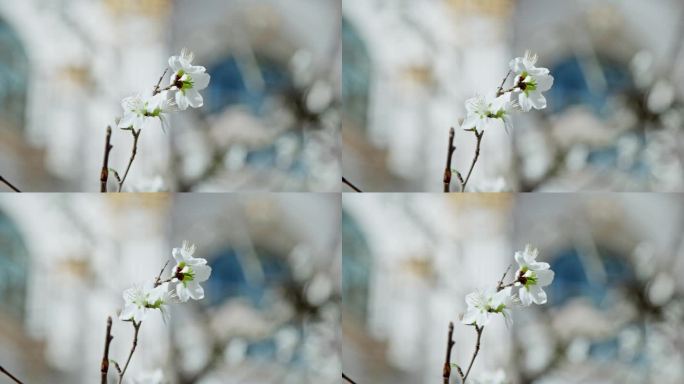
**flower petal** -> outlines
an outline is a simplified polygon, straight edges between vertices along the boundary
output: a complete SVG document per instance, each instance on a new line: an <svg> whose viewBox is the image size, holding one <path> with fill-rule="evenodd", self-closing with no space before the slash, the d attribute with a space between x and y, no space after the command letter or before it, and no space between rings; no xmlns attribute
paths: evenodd
<svg viewBox="0 0 684 384"><path fill-rule="evenodd" d="M180 110L185 110L187 109L189 104L188 101L187 97L180 91L178 91L175 95L175 100L177 105Z"/></svg>
<svg viewBox="0 0 684 384"><path fill-rule="evenodd" d="M538 285L534 285L529 287L529 291L532 301L537 304L545 304L547 301L547 296L543 289Z"/></svg>
<svg viewBox="0 0 684 384"><path fill-rule="evenodd" d="M192 267L195 273L194 280L194 281L198 282L202 282L207 280L208 279L210 275L212 270L210 266L204 265L197 265Z"/></svg>
<svg viewBox="0 0 684 384"><path fill-rule="evenodd" d="M536 271L537 279L537 284L541 287L547 286L550 285L553 280L555 275L554 271L550 270L551 269L547 269L545 270L540 270Z"/></svg>
<svg viewBox="0 0 684 384"><path fill-rule="evenodd" d="M203 98L199 92L195 89L193 88L187 90L185 95L188 103L191 107L196 108L202 107L203 105Z"/></svg>
<svg viewBox="0 0 684 384"><path fill-rule="evenodd" d="M552 86L554 82L554 78L550 75L546 74L543 75L535 76L535 78L537 82L537 89L538 91L543 92L548 91Z"/></svg>
<svg viewBox="0 0 684 384"><path fill-rule="evenodd" d="M538 109L538 110L545 109L547 105L547 102L545 98L541 92L537 91L532 91L534 92L529 92L529 100L533 108Z"/></svg>
<svg viewBox="0 0 684 384"><path fill-rule="evenodd" d="M196 73L191 76L194 83L193 85L193 89L198 90L198 91L206 88L208 85L210 81L210 75L205 73Z"/></svg>
<svg viewBox="0 0 684 384"><path fill-rule="evenodd" d="M174 72L176 72L181 69L182 69L182 67L179 56L171 56L169 59L168 63L171 68Z"/></svg>
<svg viewBox="0 0 684 384"><path fill-rule="evenodd" d="M204 298L204 291L203 289L197 281L192 281L187 284L187 291L189 294L189 296L195 300L200 300Z"/></svg>
<svg viewBox="0 0 684 384"><path fill-rule="evenodd" d="M187 289L184 285L183 283L178 283L176 286L176 292L178 299L182 302L187 302L189 298L189 293Z"/></svg>
<svg viewBox="0 0 684 384"><path fill-rule="evenodd" d="M532 299L527 289L528 288L521 288L518 293L519 298L522 306L528 306L532 303Z"/></svg>

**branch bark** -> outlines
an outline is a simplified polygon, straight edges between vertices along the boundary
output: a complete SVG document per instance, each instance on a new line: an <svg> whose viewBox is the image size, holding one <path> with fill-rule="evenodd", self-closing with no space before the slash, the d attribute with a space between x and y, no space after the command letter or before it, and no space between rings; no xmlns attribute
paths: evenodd
<svg viewBox="0 0 684 384"><path fill-rule="evenodd" d="M20 193L21 191L15 186L3 177L0 174L0 182L4 183L7 186L15 192Z"/></svg>
<svg viewBox="0 0 684 384"><path fill-rule="evenodd" d="M138 336L140 327L142 322L135 322L135 320L131 320L134 328L134 335L132 347L123 368L119 374L118 384L121 384L132 357L136 349L138 342Z"/></svg>
<svg viewBox="0 0 684 384"><path fill-rule="evenodd" d="M449 131L449 135L447 155L446 164L444 172L443 181L444 187L443 185L443 190L445 193L450 192L450 187L452 175L452 162L453 154L456 148L453 144L455 135L455 131L453 127Z"/></svg>
<svg viewBox="0 0 684 384"><path fill-rule="evenodd" d="M107 320L107 324L105 341L104 350L103 356L101 364L101 384L107 384L107 376L109 368L109 350L110 346L113 336L111 336L112 320L111 315Z"/></svg>
<svg viewBox="0 0 684 384"><path fill-rule="evenodd" d="M133 143L131 155L128 162L126 169L121 179L118 184L118 192L121 192L125 181L135 158L137 153L137 148L139 137L141 133L141 130L136 130L131 127L130 131L133 137Z"/></svg>
<svg viewBox="0 0 684 384"><path fill-rule="evenodd" d="M465 384L468 377L473 366L475 360L478 355L480 349L481 337L485 326L479 327L476 324L475 327L477 334L475 349L467 369L462 379L462 384Z"/></svg>
<svg viewBox="0 0 684 384"><path fill-rule="evenodd" d="M479 158L481 148L481 144L484 133L484 130L479 132L475 129L472 130L476 137L476 146L475 153L468 172L465 179L461 184L461 192L465 192L466 187L469 180L472 174L474 168Z"/></svg>
<svg viewBox="0 0 684 384"><path fill-rule="evenodd" d="M103 163L101 171L100 180L100 192L103 193L107 192L107 185L109 174L109 156L112 149L111 140L112 131L111 126L107 126L105 145L103 159Z"/></svg>
<svg viewBox="0 0 684 384"><path fill-rule="evenodd" d="M3 373L10 378L16 383L21 384L23 384L23 382L21 381L1 366L0 367L0 372Z"/></svg>
<svg viewBox="0 0 684 384"><path fill-rule="evenodd" d="M449 384L450 379L451 375L451 354L453 347L455 343L453 339L454 324L450 321L449 326L445 362L443 368L443 384ZM460 367L457 367L459 374L463 377Z"/></svg>
<svg viewBox="0 0 684 384"><path fill-rule="evenodd" d="M346 381L351 384L356 384L356 382L351 379L343 373L342 374L342 378Z"/></svg>
<svg viewBox="0 0 684 384"><path fill-rule="evenodd" d="M355 191L355 192L362 193L363 191L345 178L343 177L342 176L342 180L344 184L345 184Z"/></svg>

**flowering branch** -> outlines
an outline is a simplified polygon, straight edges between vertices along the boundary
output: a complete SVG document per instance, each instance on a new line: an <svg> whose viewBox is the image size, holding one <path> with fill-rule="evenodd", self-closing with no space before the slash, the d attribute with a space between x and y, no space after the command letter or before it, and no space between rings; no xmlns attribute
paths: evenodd
<svg viewBox="0 0 684 384"><path fill-rule="evenodd" d="M13 380L14 382L19 384L23 384L23 382L21 381L1 366L0 367L0 372L3 373Z"/></svg>
<svg viewBox="0 0 684 384"><path fill-rule="evenodd" d="M112 131L111 126L107 126L105 145L103 163L101 171L100 179L101 185L100 192L104 193L107 192L107 185L109 173L109 156L111 151L113 147L111 144L111 139Z"/></svg>
<svg viewBox="0 0 684 384"><path fill-rule="evenodd" d="M112 148L110 143L111 130L108 126L104 155L103 166L100 177L101 192L106 192L108 179L110 171L116 176L118 187L118 192L121 192L137 152L138 140L144 126L151 120L158 119L164 132L167 124L168 114L180 110L185 110L189 107L198 108L204 106L203 98L199 91L205 89L211 81L205 67L193 65L194 55L184 49L179 56L169 57L168 64L173 72L168 86L162 87L162 83L170 68L166 68L152 89L152 94L144 97L140 95L133 96L123 99L122 104L124 114L117 124L118 129L130 131L133 137L133 144L130 158L122 178L115 170L108 168L109 154ZM173 99L168 97L173 91Z"/></svg>
<svg viewBox="0 0 684 384"><path fill-rule="evenodd" d="M452 349L455 343L453 339L453 335L454 327L453 322L449 322L449 328L447 341L446 354L445 362L443 368L443 384L449 384L451 373L451 355ZM463 377L461 369L458 365L454 364L456 367L460 375Z"/></svg>
<svg viewBox="0 0 684 384"><path fill-rule="evenodd" d="M456 171L461 187L461 192L465 192L466 188L479 157L482 139L485 129L494 124L502 125L507 133L512 126L511 113L515 110L527 112L534 108L540 110L546 108L547 102L542 92L549 91L554 81L547 68L536 67L537 56L526 52L524 57L518 57L510 61L509 70L494 94L486 96L478 96L468 99L465 106L467 114L461 126L462 130L474 132L476 139L476 147L474 156L464 181L460 176L460 172ZM447 156L447 163L443 178L444 192L449 192L452 171L451 166L451 158L455 149L453 145L453 128L450 132ZM503 89L510 76L514 75L512 88Z"/></svg>
<svg viewBox="0 0 684 384"><path fill-rule="evenodd" d="M342 378L346 381L351 384L356 384L356 382L355 382L343 373L342 374Z"/></svg>
<svg viewBox="0 0 684 384"><path fill-rule="evenodd" d="M112 321L111 316L107 318L107 324L105 342L104 351L102 360L101 365L101 384L107 384L107 376L109 368L109 349L113 336L111 335Z"/></svg>
<svg viewBox="0 0 684 384"><path fill-rule="evenodd" d="M132 357L136 349L138 342L138 336L140 328L142 321L138 322L131 320L134 328L134 336L132 346L125 364L122 370L120 370L119 375L118 383L121 384L123 381L123 377L128 367Z"/></svg>
<svg viewBox="0 0 684 384"><path fill-rule="evenodd" d="M7 186L15 192L20 193L21 191L11 183L5 179L5 178L0 175L0 182L4 183Z"/></svg>
<svg viewBox="0 0 684 384"><path fill-rule="evenodd" d="M355 191L355 192L362 193L363 191L357 187L352 183L345 178L343 177L342 176L342 180L344 184L345 184Z"/></svg>

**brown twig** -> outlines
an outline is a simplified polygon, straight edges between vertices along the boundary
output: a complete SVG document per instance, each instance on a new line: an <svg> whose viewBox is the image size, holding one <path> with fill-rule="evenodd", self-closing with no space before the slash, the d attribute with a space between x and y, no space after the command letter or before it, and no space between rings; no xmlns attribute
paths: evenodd
<svg viewBox="0 0 684 384"><path fill-rule="evenodd" d="M111 126L107 127L104 152L103 161L100 178L100 192L104 193L107 192L107 184L109 176L109 156L112 149L111 140L112 131Z"/></svg>
<svg viewBox="0 0 684 384"><path fill-rule="evenodd" d="M158 81L153 90L153 95L155 95L159 94L162 90L161 88L160 90L161 83L163 80L168 71L168 68L166 68L161 76Z"/></svg>
<svg viewBox="0 0 684 384"><path fill-rule="evenodd" d="M474 352L471 358L470 362L466 371L462 378L462 384L465 384L469 374L473 366L475 360L478 355L480 348L481 337L483 332L484 326L480 327L479 328L476 324L475 327L477 333L477 336L475 348Z"/></svg>
<svg viewBox="0 0 684 384"><path fill-rule="evenodd" d="M453 127L449 129L449 135L447 155L446 164L444 172L443 180L444 188L443 190L445 193L450 192L450 188L452 173L452 168L451 170L453 154L456 148L453 144L455 135L455 131ZM460 173L459 176L460 179Z"/></svg>
<svg viewBox="0 0 684 384"><path fill-rule="evenodd" d="M349 181L344 177L342 177L342 179L343 183L350 187L352 189L356 192L362 193L363 191L357 187L352 183Z"/></svg>
<svg viewBox="0 0 684 384"><path fill-rule="evenodd" d="M465 179L461 184L461 192L465 192L466 187L468 182L469 181L474 168L479 158L481 146L481 142L484 134L484 130L479 132L474 128L471 131L475 134L476 138L476 146L475 153L468 172Z"/></svg>
<svg viewBox="0 0 684 384"><path fill-rule="evenodd" d="M109 368L109 350L110 346L113 336L111 336L112 320L111 316L107 318L107 324L105 341L103 357L101 363L101 384L107 384L107 376Z"/></svg>
<svg viewBox="0 0 684 384"><path fill-rule="evenodd" d="M118 184L118 192L121 192L125 181L130 170L132 164L136 156L137 152L137 148L139 137L141 133L140 129L136 131L134 128L130 128L130 131L133 137L133 143L131 155L128 162L126 169L121 179Z"/></svg>
<svg viewBox="0 0 684 384"><path fill-rule="evenodd" d="M168 265L170 261L168 259L160 271L158 275L155 279L155 287L157 287L161 285L162 283L161 277L164 271Z"/></svg>
<svg viewBox="0 0 684 384"><path fill-rule="evenodd" d="M125 364L124 365L123 369L120 370L118 382L120 384L123 382L123 378L126 371L137 346L139 330L142 322L135 322L135 320L131 320L134 328L134 335L132 347L130 351Z"/></svg>
<svg viewBox="0 0 684 384"><path fill-rule="evenodd" d="M347 382L352 384L356 384L356 382L351 379L343 373L342 374L342 378L347 381Z"/></svg>
<svg viewBox="0 0 684 384"><path fill-rule="evenodd" d="M14 382L19 384L23 384L23 382L21 381L1 366L0 367L0 372L4 373L6 375L14 381Z"/></svg>
<svg viewBox="0 0 684 384"><path fill-rule="evenodd" d="M15 192L20 193L21 191L15 186L3 177L0 174L0 182L4 183L7 186Z"/></svg>
<svg viewBox="0 0 684 384"><path fill-rule="evenodd" d="M453 347L455 343L453 339L454 324L450 321L448 331L448 336L446 350L446 355L445 362L443 368L443 384L449 384L451 373L451 354ZM456 366L458 370L462 378L463 376L460 367Z"/></svg>
<svg viewBox="0 0 684 384"><path fill-rule="evenodd" d="M513 71L509 70L504 78L501 83L497 90L496 96L498 97L504 94L505 92L503 89L505 83Z"/></svg>

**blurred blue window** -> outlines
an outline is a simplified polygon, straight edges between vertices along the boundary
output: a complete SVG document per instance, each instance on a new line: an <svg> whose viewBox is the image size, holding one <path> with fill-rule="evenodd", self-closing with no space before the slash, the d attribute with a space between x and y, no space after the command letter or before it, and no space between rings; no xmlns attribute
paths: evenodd
<svg viewBox="0 0 684 384"><path fill-rule="evenodd" d="M265 106L268 99L274 95L279 95L284 93L292 86L290 74L286 64L271 59L261 55L257 55L254 60L242 60L231 54L219 60L209 67L208 71L212 76L211 81L205 93L206 107L210 114L220 113L226 107L237 105L245 106L257 116L262 116L265 112Z"/></svg>
<svg viewBox="0 0 684 384"><path fill-rule="evenodd" d="M342 23L342 33L343 55L342 78L343 115L345 120L350 122L362 129L366 128L369 98L369 89L371 78L371 63L368 51L363 41L349 22L343 18Z"/></svg>
<svg viewBox="0 0 684 384"><path fill-rule="evenodd" d="M10 26L0 19L0 128L10 127L16 129L22 129L25 120L26 100L29 69L27 56L20 41Z"/></svg>
<svg viewBox="0 0 684 384"><path fill-rule="evenodd" d="M555 79L554 85L547 94L550 113L559 113L574 105L585 105L595 112L598 116L605 117L610 113L609 102L610 98L631 88L632 84L630 73L627 66L616 61L601 57L594 59L583 59L576 56L570 56L560 61L550 68L551 72Z"/></svg>
<svg viewBox="0 0 684 384"><path fill-rule="evenodd" d="M210 305L219 305L228 299L237 298L247 298L255 307L260 307L264 304L263 300L268 291L286 283L290 278L290 273L287 261L283 258L261 249L256 249L254 254L236 250L232 248L225 248L209 259L212 270L212 278L207 281L205 288L207 292L207 300Z"/></svg>
<svg viewBox="0 0 684 384"><path fill-rule="evenodd" d="M345 310L351 313L361 321L365 321L368 308L369 282L372 268L370 250L365 235L352 217L343 211L342 220L343 257L342 266L342 286Z"/></svg>
<svg viewBox="0 0 684 384"><path fill-rule="evenodd" d="M19 319L23 318L25 312L26 290L26 284L28 276L28 252L19 230L7 216L0 212L0 298L0 311L9 313Z"/></svg>
<svg viewBox="0 0 684 384"><path fill-rule="evenodd" d="M567 248L557 252L551 263L551 267L555 272L555 280L548 290L549 302L552 307L561 307L573 299L580 298L588 299L597 308L609 310L613 303L610 296L618 289L625 289L634 283L635 277L631 264L623 257L607 248L599 247L596 255L585 254L575 248ZM591 356L607 360L618 358L618 341L616 336L609 336L602 340L594 340L591 344L589 352Z"/></svg>

